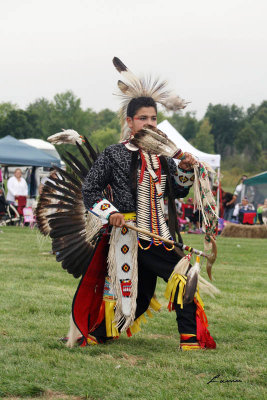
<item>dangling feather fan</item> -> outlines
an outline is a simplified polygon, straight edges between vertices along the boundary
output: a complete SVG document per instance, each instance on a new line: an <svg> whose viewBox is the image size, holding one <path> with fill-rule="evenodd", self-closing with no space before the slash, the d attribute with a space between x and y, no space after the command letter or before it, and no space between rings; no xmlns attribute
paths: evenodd
<svg viewBox="0 0 267 400"><path fill-rule="evenodd" d="M127 109L129 102L134 98L143 97L151 97L155 102L163 105L167 110L176 111L185 108L188 103L168 90L166 90L167 82L163 81L161 82L157 79L153 81L150 77L146 79L136 77L118 57L113 57L113 64L117 70L127 82L118 81L118 87L121 93L119 95L123 100L122 106L119 112L122 127L121 140L128 139L130 133L127 124L125 123L127 114Z"/></svg>

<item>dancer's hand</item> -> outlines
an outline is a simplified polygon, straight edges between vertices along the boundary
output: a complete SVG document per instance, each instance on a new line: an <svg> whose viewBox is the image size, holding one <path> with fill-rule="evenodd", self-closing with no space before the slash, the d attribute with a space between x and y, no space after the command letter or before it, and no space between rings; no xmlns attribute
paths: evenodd
<svg viewBox="0 0 267 400"><path fill-rule="evenodd" d="M179 165L179 167L185 170L189 170L193 169L194 164L198 163L197 162L197 160L189 153L185 152L184 154L184 158L181 161Z"/></svg>
<svg viewBox="0 0 267 400"><path fill-rule="evenodd" d="M113 213L109 218L109 224L117 227L121 227L125 225L125 222L123 214L119 213Z"/></svg>

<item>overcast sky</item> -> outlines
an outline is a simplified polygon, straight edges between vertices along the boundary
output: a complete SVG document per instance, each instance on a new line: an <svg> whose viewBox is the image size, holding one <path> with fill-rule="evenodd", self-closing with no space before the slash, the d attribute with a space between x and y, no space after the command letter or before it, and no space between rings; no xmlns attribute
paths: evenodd
<svg viewBox="0 0 267 400"><path fill-rule="evenodd" d="M112 65L112 56L118 56L134 72L139 75L151 74L168 80L170 88L182 97L192 102L186 109L197 112L198 117L202 117L209 103L236 104L246 108L253 103L258 104L267 97L267 48L266 44L267 32L267 0L261 0L66 0L0 0L0 31L1 79L0 102L10 101L23 108L40 97L52 99L54 95L70 89L80 98L84 109L89 107L97 111L104 108L119 109L119 99L111 93L116 92L116 85L119 75Z"/></svg>

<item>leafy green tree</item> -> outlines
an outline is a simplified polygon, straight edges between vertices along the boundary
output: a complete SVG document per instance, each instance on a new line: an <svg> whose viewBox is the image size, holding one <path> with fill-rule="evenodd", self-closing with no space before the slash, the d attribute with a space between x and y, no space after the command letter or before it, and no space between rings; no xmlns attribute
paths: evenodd
<svg viewBox="0 0 267 400"><path fill-rule="evenodd" d="M119 133L117 130L108 128L103 128L105 129L100 129L93 132L90 138L90 141L92 145L101 151L102 151L108 146L112 144L118 143L119 139Z"/></svg>
<svg viewBox="0 0 267 400"><path fill-rule="evenodd" d="M243 162L243 167L250 171L258 172L259 171L266 170L267 164L267 101L264 101L258 106L253 105L247 109L244 128L238 132L235 142L236 153L239 154Z"/></svg>
<svg viewBox="0 0 267 400"><path fill-rule="evenodd" d="M197 133L195 137L191 142L197 149L207 153L209 153L213 154L214 152L214 138L211 132L212 127L207 118L204 118Z"/></svg>
<svg viewBox="0 0 267 400"><path fill-rule="evenodd" d="M51 116L52 120L52 124L51 128L53 131L51 134L61 131L63 129L73 129L83 134L86 127L85 124L86 119L85 114L81 107L81 100L74 95L72 91L67 91L67 92L55 95L53 101L53 106Z"/></svg>
<svg viewBox="0 0 267 400"><path fill-rule="evenodd" d="M18 109L18 107L17 105L10 102L3 102L1 103L0 104L0 121L5 119L10 112Z"/></svg>
<svg viewBox="0 0 267 400"><path fill-rule="evenodd" d="M120 130L120 122L116 112L114 112L108 109L104 109L98 113L94 113L94 117L92 119L90 126L90 130L89 134L91 135L94 131L96 131L100 129L107 128L116 130L119 134Z"/></svg>
<svg viewBox="0 0 267 400"><path fill-rule="evenodd" d="M35 126L35 120L24 110L19 109L17 110L13 110L9 112L7 116L0 125L0 137L3 137L7 135L10 135L18 139L21 139L29 137L39 137L39 132L36 131Z"/></svg>
<svg viewBox="0 0 267 400"><path fill-rule="evenodd" d="M193 139L196 135L197 132L199 128L199 124L198 120L197 120L194 112L186 112L184 116L180 113L173 113L173 115L172 116L168 118L168 120L182 135L185 139L189 141Z"/></svg>
<svg viewBox="0 0 267 400"><path fill-rule="evenodd" d="M266 152L267 150L267 101L263 101L260 105L261 106L257 107L253 104L247 111L247 122L251 125L253 130L256 132L257 136L257 140L261 143L262 147L262 150Z"/></svg>
<svg viewBox="0 0 267 400"><path fill-rule="evenodd" d="M105 109L96 114L96 120L97 126L96 128L98 129L109 125L113 120L117 118L117 116L116 112L114 112L108 109Z"/></svg>
<svg viewBox="0 0 267 400"><path fill-rule="evenodd" d="M166 116L163 112L159 111L158 110L157 117L157 124L158 124L168 118Z"/></svg>
<svg viewBox="0 0 267 400"><path fill-rule="evenodd" d="M222 156L233 155L235 151L233 144L239 131L243 128L244 124L245 116L242 108L240 108L235 105L230 106L228 105L223 105L219 104L215 105L209 104L205 117L209 119L209 121L212 126L211 132L214 137L215 143L215 152L221 154Z"/></svg>
<svg viewBox="0 0 267 400"><path fill-rule="evenodd" d="M35 120L36 128L40 133L40 138L45 140L45 139L53 133L54 133L52 129L53 123L53 118L54 106L51 102L44 98L42 98L38 99L29 105L26 110Z"/></svg>
<svg viewBox="0 0 267 400"><path fill-rule="evenodd" d="M239 153L246 153L246 157L249 156L249 158L255 156L256 149L261 152L261 145L257 146L257 136L255 130L247 123L243 129L239 131L235 140L235 145L238 150L239 148Z"/></svg>

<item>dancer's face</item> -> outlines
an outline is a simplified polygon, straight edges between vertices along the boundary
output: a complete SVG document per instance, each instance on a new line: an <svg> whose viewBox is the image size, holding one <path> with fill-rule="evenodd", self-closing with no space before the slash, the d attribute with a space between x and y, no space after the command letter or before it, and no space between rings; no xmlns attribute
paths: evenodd
<svg viewBox="0 0 267 400"><path fill-rule="evenodd" d="M154 107L141 107L134 116L133 118L129 117L128 116L126 120L128 125L131 130L133 135L144 127L144 125L151 125L155 127L157 126L157 113Z"/></svg>

